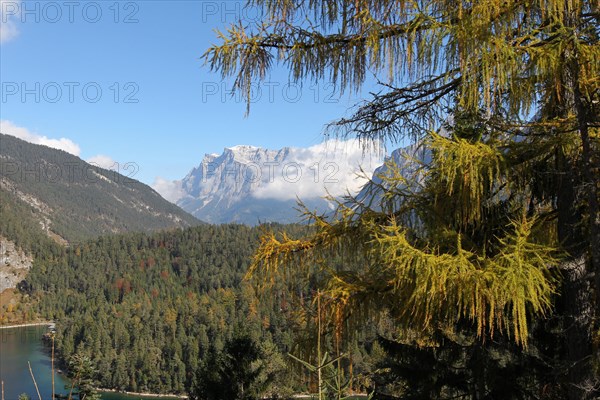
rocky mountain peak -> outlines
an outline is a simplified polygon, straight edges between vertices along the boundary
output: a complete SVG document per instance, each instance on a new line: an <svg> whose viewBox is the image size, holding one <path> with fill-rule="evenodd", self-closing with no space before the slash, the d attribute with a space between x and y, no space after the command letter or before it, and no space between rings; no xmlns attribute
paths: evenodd
<svg viewBox="0 0 600 400"><path fill-rule="evenodd" d="M348 188L356 192L361 189L357 183L356 178L361 166L369 171L382 162L378 159L363 157L363 151L356 145L348 146L325 143L308 148L298 148L286 147L275 150L248 145L241 145L224 148L222 155L206 154L198 166L194 168L180 181L174 182L178 187L178 197L176 204L203 221L214 223L235 222L250 224L269 221L278 222L298 222L297 198L301 199L309 208L318 212L328 212L331 205L324 197L330 189L338 190L340 195Z"/></svg>

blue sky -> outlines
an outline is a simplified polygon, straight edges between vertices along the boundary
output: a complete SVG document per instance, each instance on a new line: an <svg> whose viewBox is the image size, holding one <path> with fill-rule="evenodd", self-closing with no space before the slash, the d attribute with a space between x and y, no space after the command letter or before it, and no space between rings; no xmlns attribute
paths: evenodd
<svg viewBox="0 0 600 400"><path fill-rule="evenodd" d="M200 162L205 153L221 153L224 147L247 144L275 149L287 146L306 147L321 143L323 125L340 116L358 100L345 95L340 98L328 82L305 83L303 87L289 84L287 71L277 68L267 80L271 84L261 86L261 96L252 106L250 115L245 117L245 102L226 95L233 81L221 82L219 75L211 73L200 58L211 43L218 43L213 28L223 28L239 19L258 19L259 10L243 8L243 3L234 1L32 1L0 0L2 6L0 48L0 79L2 83L0 120L13 129L22 129L33 135L55 139L66 138L78 146L80 158L90 160L102 155L122 163L133 162L140 166L136 178L150 184L158 176L168 179L179 179Z"/></svg>

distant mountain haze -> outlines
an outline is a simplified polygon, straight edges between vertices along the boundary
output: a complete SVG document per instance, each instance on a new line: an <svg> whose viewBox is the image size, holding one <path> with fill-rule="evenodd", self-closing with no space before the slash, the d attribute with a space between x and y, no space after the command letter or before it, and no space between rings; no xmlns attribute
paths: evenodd
<svg viewBox="0 0 600 400"><path fill-rule="evenodd" d="M402 148L395 149L390 156L386 157L385 162L374 171L371 180L364 185L355 197L356 201L376 211L381 211L383 201L389 207L390 203L383 198L384 192L383 188L389 187L389 182L385 178L390 178L399 172L403 178L410 182L410 189L415 191L419 190L419 185L423 182L425 171L422 166L431 163L431 152L420 141ZM400 205L401 199L396 199L396 203L394 207Z"/></svg>

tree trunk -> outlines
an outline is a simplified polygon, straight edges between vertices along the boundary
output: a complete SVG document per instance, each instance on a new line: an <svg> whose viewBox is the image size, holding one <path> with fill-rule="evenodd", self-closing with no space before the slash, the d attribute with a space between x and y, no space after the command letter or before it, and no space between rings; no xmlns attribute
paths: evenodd
<svg viewBox="0 0 600 400"><path fill-rule="evenodd" d="M600 214L599 195L598 191L600 186L600 165L595 165L593 155L597 153L600 149L595 148L591 140L589 132L589 124L598 122L599 116L595 115L592 104L586 104L586 101L578 86L575 89L575 101L579 132L582 143L583 188L587 199L587 209L589 229L589 233L590 275L594 277L593 282L593 289L595 293L595 330L600 332ZM578 77L578 69L574 72Z"/></svg>
<svg viewBox="0 0 600 400"><path fill-rule="evenodd" d="M567 362L567 397L572 400L582 400L594 397L593 341L594 321L600 314L598 299L599 279L598 272L592 280L593 272L600 268L600 217L598 213L597 182L599 178L592 173L592 150L588 128L593 116L592 104L587 104L581 91L580 64L577 45L566 47L563 54L565 66L562 78L562 103L559 107L561 117L576 116L576 125L581 141L581 158L577 160L565 160L564 168L559 168L560 177L558 209L558 229L559 239L569 253L569 260L563 266L564 275L561 296L564 308ZM565 25L576 33L580 24L582 10L565 2Z"/></svg>
<svg viewBox="0 0 600 400"><path fill-rule="evenodd" d="M582 326L581 338L587 335L588 339L587 348L588 354L586 360L582 364L582 370L576 367L573 371L574 377L583 391L581 399L595 398L599 394L598 379L593 372L593 363L597 349L593 348L593 339L594 331L598 331L600 327L600 216L598 189L600 179L598 171L594 172L595 168L593 159L594 147L591 142L589 131L589 125L598 119L592 104L588 102L581 91L580 84L580 67L576 48L574 54L570 67L570 74L572 78L572 85L574 106L577 119L577 125L582 145L581 161L582 175L581 191L586 201L587 226L584 234L587 238L587 262L583 261L578 274L579 286L579 293L572 293L577 297L577 301L586 302L581 304L580 317L587 326Z"/></svg>
<svg viewBox="0 0 600 400"><path fill-rule="evenodd" d="M565 325L567 360L567 391L569 400L583 400L591 398L591 390L593 386L593 369L591 363L592 345L592 332L594 312L593 307L593 294L587 272L586 257L581 257L563 264L563 288L562 297L565 311Z"/></svg>
<svg viewBox="0 0 600 400"><path fill-rule="evenodd" d="M569 400L584 400L585 392L584 388L590 380L591 368L589 364L591 351L591 337L593 295L590 291L590 286L587 278L585 237L581 227L582 215L577 206L576 191L578 170L574 164L574 160L570 160L565 154L559 153L557 157L557 167L559 180L557 204L558 216L558 239L569 254L567 261L561 265L562 277L562 286L560 290L560 302L557 312L562 315L564 331L565 350L564 360L566 364L566 370L563 374L565 381L565 390Z"/></svg>

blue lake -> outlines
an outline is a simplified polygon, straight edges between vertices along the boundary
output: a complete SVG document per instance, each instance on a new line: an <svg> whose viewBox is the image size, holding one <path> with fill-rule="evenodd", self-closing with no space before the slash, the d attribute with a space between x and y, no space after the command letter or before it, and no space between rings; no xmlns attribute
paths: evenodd
<svg viewBox="0 0 600 400"><path fill-rule="evenodd" d="M27 393L32 399L37 400L38 396L29 371L28 362L29 360L43 400L51 400L52 395L51 372L51 360L49 349L45 347L41 339L43 334L48 331L45 326L31 326L18 328L0 329L0 379L4 384L4 400L17 400L20 394ZM166 400L166 398L160 398L133 396L116 393L102 393L102 400ZM64 387L69 383L67 379L56 372L55 377L55 389L57 394L68 394L68 390Z"/></svg>

